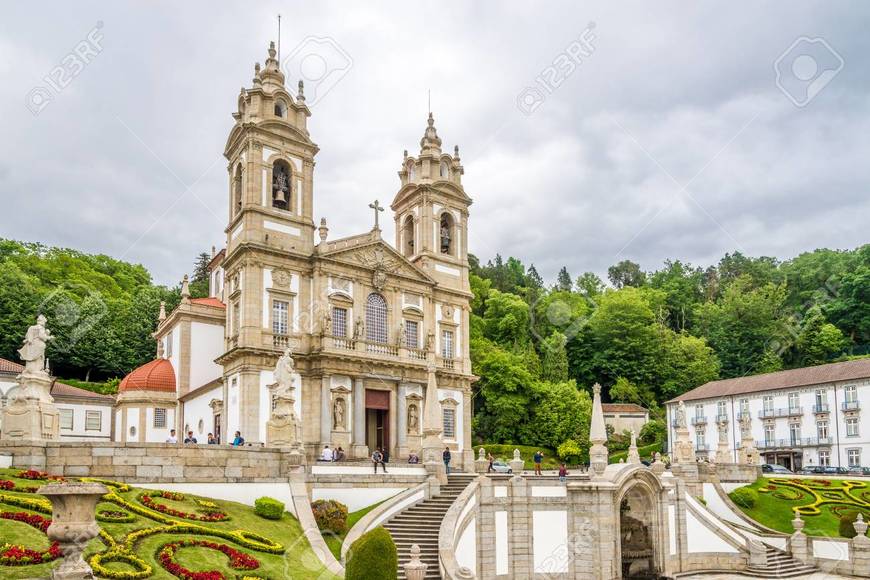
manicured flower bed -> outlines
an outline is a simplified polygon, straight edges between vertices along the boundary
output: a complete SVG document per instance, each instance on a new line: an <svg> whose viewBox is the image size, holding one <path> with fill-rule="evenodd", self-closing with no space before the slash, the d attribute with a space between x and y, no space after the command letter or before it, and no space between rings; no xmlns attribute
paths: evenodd
<svg viewBox="0 0 870 580"><path fill-rule="evenodd" d="M48 549L41 551L29 549L23 546L6 543L0 546L0 565L15 566L28 565L49 562L60 557L61 553L58 545L55 541ZM24 523L45 533L52 521L39 515L25 512L1 512L0 518Z"/></svg>
<svg viewBox="0 0 870 580"><path fill-rule="evenodd" d="M207 571L195 572L188 569L175 561L175 554L180 548L191 547L202 547L220 551L230 559L229 566L237 570L253 570L260 566L259 562L254 558L229 546L205 540L182 540L184 541L173 542L163 545L158 552L157 559L163 568L175 576L184 580L226 580L224 575L218 571Z"/></svg>
<svg viewBox="0 0 870 580"><path fill-rule="evenodd" d="M155 491L140 493L139 500L141 504L149 508L173 517L197 521L214 522L225 521L230 518L224 513L213 509L205 510L200 514L184 512L154 501L155 497L177 501L183 501L185 498L183 494L165 491Z"/></svg>

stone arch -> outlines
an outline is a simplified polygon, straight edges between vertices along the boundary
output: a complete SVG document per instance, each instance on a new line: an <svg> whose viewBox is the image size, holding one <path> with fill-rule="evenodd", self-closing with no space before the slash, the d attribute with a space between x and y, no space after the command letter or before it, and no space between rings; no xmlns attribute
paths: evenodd
<svg viewBox="0 0 870 580"><path fill-rule="evenodd" d="M645 466L632 466L624 469L617 477L618 492L614 496L614 519L616 526L614 560L616 570L621 578L656 578L663 573L665 566L667 539L666 492L657 477Z"/></svg>
<svg viewBox="0 0 870 580"><path fill-rule="evenodd" d="M439 251L444 254L455 256L456 236L456 227L454 217L450 211L444 210L439 217Z"/></svg>
<svg viewBox="0 0 870 580"><path fill-rule="evenodd" d="M293 173L291 165L283 159L276 159L272 165L272 207L288 211L292 211L292 189Z"/></svg>
<svg viewBox="0 0 870 580"><path fill-rule="evenodd" d="M403 253L406 257L410 257L414 255L416 250L415 243L415 221L413 215L408 215L404 220L402 225Z"/></svg>

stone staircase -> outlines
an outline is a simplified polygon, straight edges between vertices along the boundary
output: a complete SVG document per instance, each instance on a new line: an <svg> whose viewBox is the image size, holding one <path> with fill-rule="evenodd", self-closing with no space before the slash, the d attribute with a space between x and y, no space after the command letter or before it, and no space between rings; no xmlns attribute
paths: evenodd
<svg viewBox="0 0 870 580"><path fill-rule="evenodd" d="M398 573L398 580L405 580L404 564L410 560L410 552L412 544L417 544L421 549L420 559L428 565L426 579L441 579L438 552L438 536L442 519L455 500L462 492L477 476L473 474L458 474L448 475L448 485L441 485L439 495L423 501L399 513L390 519L384 526L390 533L397 547L399 568Z"/></svg>
<svg viewBox="0 0 870 580"><path fill-rule="evenodd" d="M763 567L755 567L751 566L746 569L746 573L753 576L769 578L787 578L800 576L813 573L818 570L816 568L803 564L793 558L788 554L775 548L766 545L767 566Z"/></svg>

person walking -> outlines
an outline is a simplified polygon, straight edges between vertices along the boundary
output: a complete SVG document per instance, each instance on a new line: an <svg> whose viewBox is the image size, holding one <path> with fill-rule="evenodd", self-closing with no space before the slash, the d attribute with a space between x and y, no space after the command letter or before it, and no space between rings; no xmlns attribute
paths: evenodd
<svg viewBox="0 0 870 580"><path fill-rule="evenodd" d="M445 466L446 474L449 475L450 473L450 469L451 453L449 447L445 447L445 449L442 454L443 462Z"/></svg>
<svg viewBox="0 0 870 580"><path fill-rule="evenodd" d="M534 474L539 476L542 475L541 467L544 455L539 449L533 456L534 466Z"/></svg>
<svg viewBox="0 0 870 580"><path fill-rule="evenodd" d="M565 463L561 463L560 465L559 472L559 478L560 482L564 483L566 480L568 473Z"/></svg>
<svg viewBox="0 0 870 580"><path fill-rule="evenodd" d="M492 472L494 470L493 461L494 463L494 458L491 452L490 452L487 457L488 461L488 465L487 472L488 473Z"/></svg>

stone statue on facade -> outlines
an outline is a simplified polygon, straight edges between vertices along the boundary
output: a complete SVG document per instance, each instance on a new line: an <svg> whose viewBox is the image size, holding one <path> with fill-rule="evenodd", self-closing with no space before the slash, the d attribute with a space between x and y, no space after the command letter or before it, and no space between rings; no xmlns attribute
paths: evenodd
<svg viewBox="0 0 870 580"><path fill-rule="evenodd" d="M720 421L717 423L718 433L718 445L715 460L718 463L732 463L733 460L728 441L728 425L726 421Z"/></svg>
<svg viewBox="0 0 870 580"><path fill-rule="evenodd" d="M297 450L302 445L301 426L295 411L295 369L290 347L287 347L276 363L274 374L275 381L269 388L273 403L273 408L270 418L267 422L267 445L271 447L290 447Z"/></svg>
<svg viewBox="0 0 870 580"><path fill-rule="evenodd" d="M695 451L686 422L685 405L683 401L680 401L677 407L677 412L675 421L676 435L676 439L674 447L674 462L678 464L695 464Z"/></svg>
<svg viewBox="0 0 870 580"><path fill-rule="evenodd" d="M331 334L331 327L332 321L330 313L328 309L323 316L321 327L321 331L324 336Z"/></svg>
<svg viewBox="0 0 870 580"><path fill-rule="evenodd" d="M408 407L408 421L407 421L409 433L417 433L419 423L418 410L416 404L410 404Z"/></svg>
<svg viewBox="0 0 870 580"><path fill-rule="evenodd" d="M353 336L354 340L361 340L365 338L365 327L364 322L361 316L356 319Z"/></svg>
<svg viewBox="0 0 870 580"><path fill-rule="evenodd" d="M401 347L405 346L406 338L406 330L404 324L399 324L396 335L396 346Z"/></svg>
<svg viewBox="0 0 870 580"><path fill-rule="evenodd" d="M343 430L345 427L345 402L343 398L337 398L334 404L334 429L339 430Z"/></svg>
<svg viewBox="0 0 870 580"><path fill-rule="evenodd" d="M442 253L449 253L450 249L450 244L451 240L449 227L446 223L442 222L440 229L440 249Z"/></svg>
<svg viewBox="0 0 870 580"><path fill-rule="evenodd" d="M632 429L631 432L630 444L627 455L628 459L627 463L636 464L642 463L641 462L637 445L636 436L634 429Z"/></svg>
<svg viewBox="0 0 870 580"><path fill-rule="evenodd" d="M40 314L37 318L36 324L29 327L26 333L23 346L18 352L21 360L25 361L25 374L35 375L46 374L45 367L45 353L48 341L54 339L45 325L47 320L45 316Z"/></svg>
<svg viewBox="0 0 870 580"><path fill-rule="evenodd" d="M685 405L683 401L679 401L676 413L675 428L687 428L686 418Z"/></svg>
<svg viewBox="0 0 870 580"><path fill-rule="evenodd" d="M427 350L431 352L434 350L435 340L435 336L433 331L429 330L427 334L426 345Z"/></svg>

